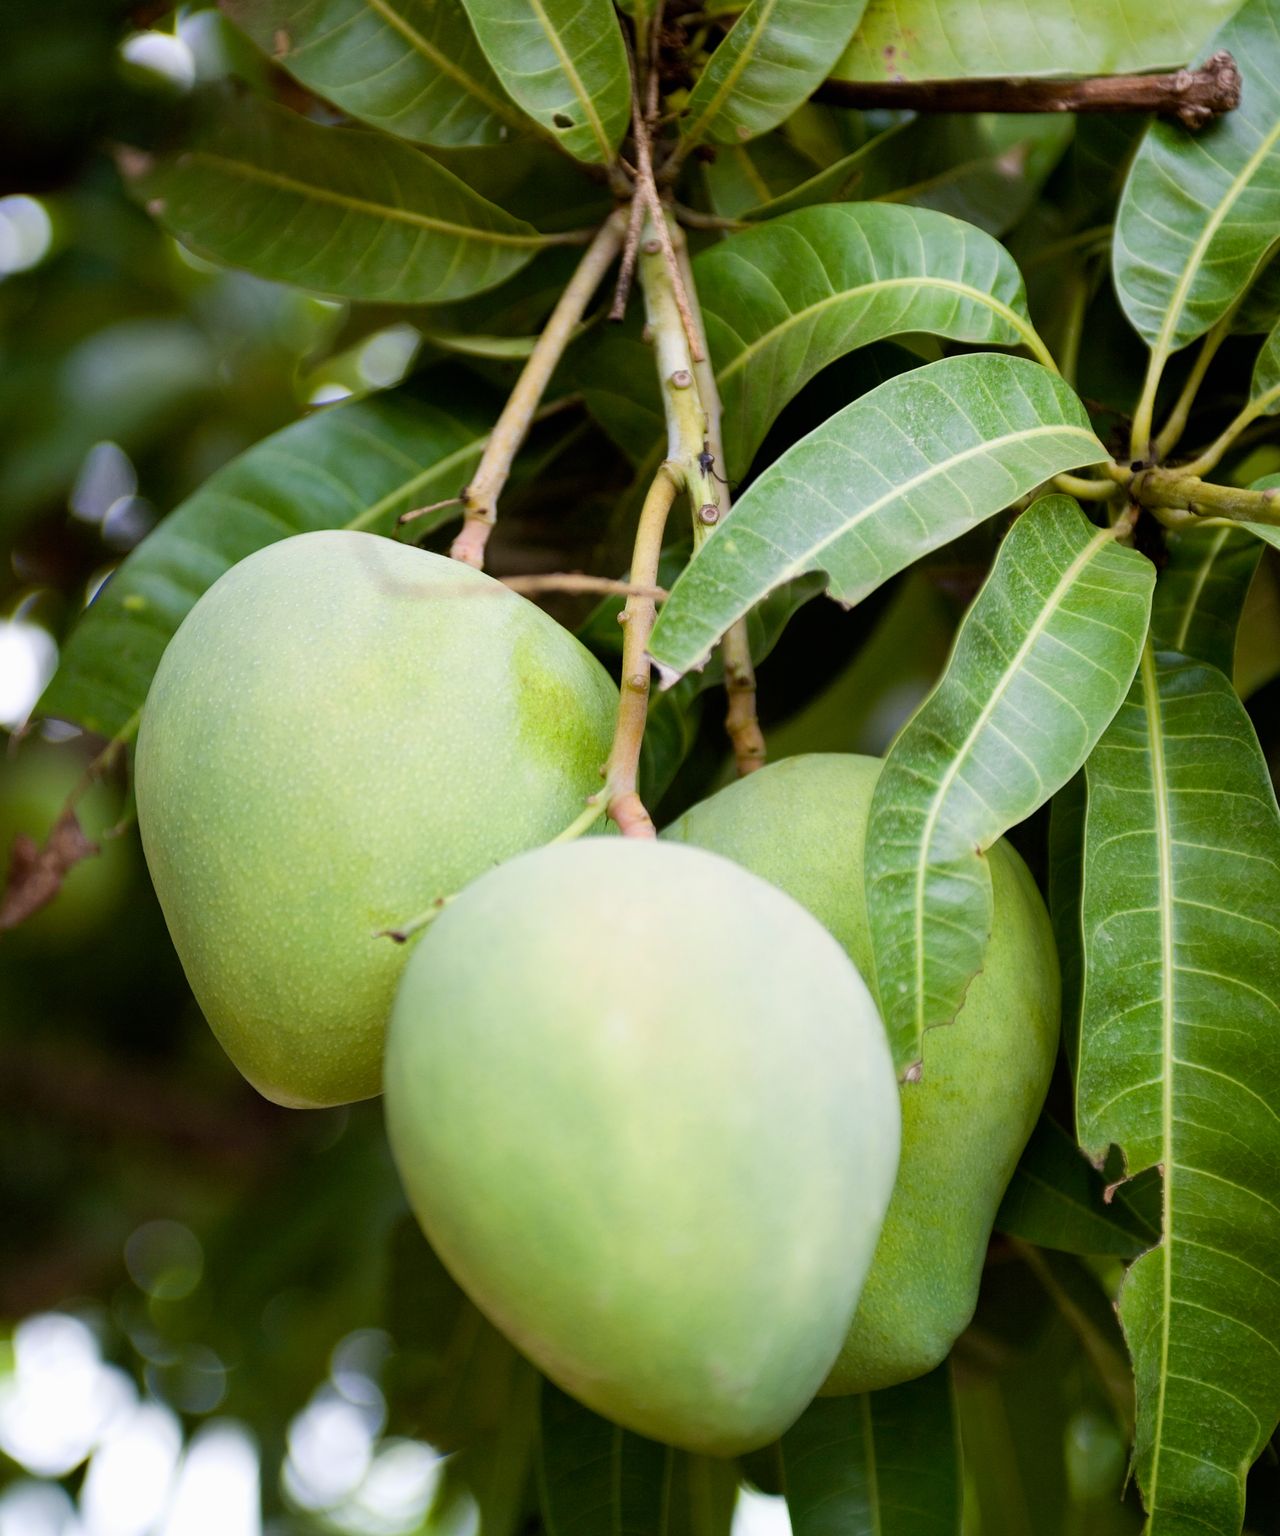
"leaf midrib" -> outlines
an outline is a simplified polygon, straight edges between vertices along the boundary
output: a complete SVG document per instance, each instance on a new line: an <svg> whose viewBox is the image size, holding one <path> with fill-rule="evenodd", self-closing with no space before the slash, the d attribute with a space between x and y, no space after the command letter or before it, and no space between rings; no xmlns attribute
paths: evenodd
<svg viewBox="0 0 1280 1536"><path fill-rule="evenodd" d="M899 278L879 278L844 289L789 315L784 321L745 346L718 374L718 380L722 385L732 375L744 367L761 351L794 327L826 310L868 294L904 287L916 287L954 293L983 305L1006 321L1025 341L1031 328L1010 306L977 288L955 280L923 276L907 276Z"/></svg>
<svg viewBox="0 0 1280 1536"><path fill-rule="evenodd" d="M249 180L277 187L286 192L378 218L392 220L461 239L522 248L536 247L549 243L547 236L531 230L528 234L510 233L457 224L317 186L269 169L208 150L193 150L186 157L188 162L201 162L212 165Z"/></svg>
<svg viewBox="0 0 1280 1536"><path fill-rule="evenodd" d="M1109 528L1097 532L1068 566L999 679L959 749L952 755L947 769L940 781L925 821L917 863L914 918L917 974L916 1011L917 1030L922 1034L926 1026L924 1019L924 893L929 865L929 854L936 827L948 794L974 745L1030 652L1045 632L1051 619L1055 617L1068 591L1079 575L1114 538L1113 530Z"/></svg>
<svg viewBox="0 0 1280 1536"><path fill-rule="evenodd" d="M869 517L935 478L948 473L956 466L999 448L1048 436L1077 436L1096 449L1101 446L1091 430L1064 423L1049 423L982 440L973 446L930 466L919 474L894 485L808 549L801 558L786 565L774 585L778 585L812 569L815 557ZM725 527L732 527L731 517L719 530L722 538Z"/></svg>
<svg viewBox="0 0 1280 1536"><path fill-rule="evenodd" d="M496 115L515 127L522 127L527 121L511 104L496 97L439 49L384 0L363 0L364 4L404 37L406 41L430 63Z"/></svg>
<svg viewBox="0 0 1280 1536"><path fill-rule="evenodd" d="M712 91L706 110L684 131L683 136L688 146L696 145L720 112L725 100L757 53L769 21L779 0L755 0L759 7L759 23L750 41L745 43L737 58L731 63L719 87ZM745 11L720 46L725 47L731 40L733 33L746 17ZM708 69L714 65L714 55Z"/></svg>
<svg viewBox="0 0 1280 1536"><path fill-rule="evenodd" d="M1162 980L1162 1045L1164 1064L1161 1089L1163 1206L1164 1216L1161 1244L1163 1301L1161 1319L1159 1385L1153 1431L1151 1476L1146 1498L1147 1509L1156 1510L1160 1460L1163 1442L1163 1425L1168 1389L1172 1291L1172 1265L1171 1220L1174 1178L1173 1135L1173 1062L1176 1048L1173 1037L1173 981L1174 973L1172 845L1162 721L1154 654L1149 640L1144 648L1140 665L1149 742L1159 877Z"/></svg>
<svg viewBox="0 0 1280 1536"><path fill-rule="evenodd" d="M604 163L608 164L612 158L612 146L604 129L603 122L596 109L592 94L587 90L570 57L562 44L558 33L548 17L542 0L527 0L559 61L574 94L582 107Z"/></svg>
<svg viewBox="0 0 1280 1536"><path fill-rule="evenodd" d="M1213 211L1190 254L1175 288L1172 299L1166 310L1153 352L1153 358L1161 368L1174 349L1171 343L1173 335L1182 318L1195 277L1200 271L1209 245L1232 207L1252 179L1253 175L1280 138L1280 121L1276 122L1230 185L1226 194Z"/></svg>

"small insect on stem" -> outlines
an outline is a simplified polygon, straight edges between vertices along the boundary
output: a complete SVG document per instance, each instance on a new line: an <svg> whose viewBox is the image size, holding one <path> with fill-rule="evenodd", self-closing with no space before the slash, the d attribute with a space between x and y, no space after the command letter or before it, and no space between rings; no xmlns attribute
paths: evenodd
<svg viewBox="0 0 1280 1536"><path fill-rule="evenodd" d="M701 474L705 477L713 478L728 487L733 488L733 484L715 470L716 456L709 450L709 440L704 438L703 449L697 456L697 461Z"/></svg>

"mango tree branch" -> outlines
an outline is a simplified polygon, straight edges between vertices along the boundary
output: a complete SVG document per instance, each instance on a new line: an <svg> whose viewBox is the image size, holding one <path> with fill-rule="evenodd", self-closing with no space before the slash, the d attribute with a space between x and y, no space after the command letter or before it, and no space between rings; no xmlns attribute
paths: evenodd
<svg viewBox="0 0 1280 1536"><path fill-rule="evenodd" d="M1133 500L1154 512L1159 520L1171 526L1182 526L1199 519L1212 518L1261 523L1280 526L1280 489L1248 490L1207 482L1190 474L1183 468L1170 469L1155 467L1135 475L1128 489Z"/></svg>
<svg viewBox="0 0 1280 1536"><path fill-rule="evenodd" d="M751 655L748 623L745 617L733 623L721 642L727 701L725 727L733 749L738 776L744 776L765 765L766 745L757 716L755 671ZM694 510L694 550L700 547L717 523L730 511L731 495L725 471L722 428L722 408L713 366L710 362L694 274L685 242L681 241L677 252L704 354L703 360L694 364L694 374L706 420L706 446L724 478L711 487L712 496L719 504L718 517L710 518L703 504Z"/></svg>
<svg viewBox="0 0 1280 1536"><path fill-rule="evenodd" d="M613 212L595 235L542 331L488 440L477 471L461 496L464 512L464 526L451 547L451 556L477 568L483 568L485 547L497 514L497 503L548 382L598 286L621 249L629 213L624 209Z"/></svg>
<svg viewBox="0 0 1280 1536"><path fill-rule="evenodd" d="M605 785L602 795L609 814L625 837L655 838L655 827L637 792L639 761L646 721L651 682L648 644L656 617L656 601L633 591L618 619L624 626L619 712L612 748L604 771ZM655 588L666 520L682 481L678 468L664 461L647 493L639 521L631 564L630 581L636 588Z"/></svg>
<svg viewBox="0 0 1280 1536"><path fill-rule="evenodd" d="M1240 105L1241 75L1232 54L1221 50L1200 66L1157 75L1120 75L1064 80L1014 78L865 82L829 80L818 87L813 100L846 107L909 109L928 112L961 113L1135 112L1174 117L1190 130L1200 128L1219 115Z"/></svg>

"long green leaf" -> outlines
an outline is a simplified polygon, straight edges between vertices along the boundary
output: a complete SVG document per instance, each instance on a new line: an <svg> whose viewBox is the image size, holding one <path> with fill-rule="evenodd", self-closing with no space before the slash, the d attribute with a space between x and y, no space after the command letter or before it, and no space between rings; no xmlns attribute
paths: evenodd
<svg viewBox="0 0 1280 1536"><path fill-rule="evenodd" d="M861 26L833 72L836 78L866 81L938 79L1011 75L1032 76L1138 71L1183 65L1195 54L1215 25L1230 15L1236 0L1163 0L1157 7L1148 0L1077 0L1070 6L1028 5L1025 0L951 0L942 8L933 0L870 0Z"/></svg>
<svg viewBox="0 0 1280 1536"><path fill-rule="evenodd" d="M720 635L771 589L809 570L825 571L831 596L849 605L858 602L893 574L974 526L1060 470L1098 461L1105 455L1076 396L1062 380L1031 361L993 354L978 354L943 360L894 377L846 407L789 449L757 479L678 579L654 630L650 654L669 672L681 673L703 662Z"/></svg>
<svg viewBox="0 0 1280 1536"><path fill-rule="evenodd" d="M1166 534L1167 559L1158 579L1152 608L1151 629L1156 645L1202 660L1218 668L1229 680L1233 675L1236 632L1240 613L1262 553L1262 544L1248 532L1231 526L1194 528Z"/></svg>
<svg viewBox="0 0 1280 1536"><path fill-rule="evenodd" d="M396 140L365 130L323 127L257 98L229 101L184 152L160 162L142 177L138 187L164 225L192 250L260 276L350 298L399 303L444 303L490 288L514 273L551 239L489 202L429 157Z"/></svg>
<svg viewBox="0 0 1280 1536"><path fill-rule="evenodd" d="M1109 1255L1132 1259L1158 1241L1159 1231L1125 1200L1123 1189L1109 1196L1103 1179L1080 1152L1071 1136L1047 1115L1042 1118L1022 1156L995 1218L996 1230L1046 1248L1087 1255Z"/></svg>
<svg viewBox="0 0 1280 1536"><path fill-rule="evenodd" d="M1137 1380L1136 1472L1155 1536L1200 1532L1234 1536L1242 1529L1245 1474L1280 1417L1280 1204L1280 1120L1276 1092L1280 1069L1280 823L1267 769L1247 716L1226 679L1214 668L1148 648L1124 706L1089 760L1082 916L1086 975L1076 1101L1082 1147L1099 1159L1115 1143L1130 1175L1158 1166L1164 1185L1164 1238L1127 1273L1119 1304Z"/></svg>
<svg viewBox="0 0 1280 1536"><path fill-rule="evenodd" d="M811 178L819 166L779 132L775 132L742 145L725 145L717 148L715 159L701 167L712 212L723 218L738 219Z"/></svg>
<svg viewBox="0 0 1280 1536"><path fill-rule="evenodd" d="M793 1536L959 1536L962 1505L960 1447L949 1369L945 1365L914 1382L869 1394L817 1399L780 1441L782 1472Z"/></svg>
<svg viewBox="0 0 1280 1536"><path fill-rule="evenodd" d="M680 130L687 145L709 139L716 143L739 144L766 132L783 122L818 86L842 53L861 17L866 0L749 0L701 73L689 97Z"/></svg>
<svg viewBox="0 0 1280 1536"><path fill-rule="evenodd" d="M1196 134L1159 120L1151 124L1133 162L1118 209L1113 247L1113 277L1124 313L1152 348L1157 366L1215 324L1248 287L1280 229L1280 8L1280 0L1249 0L1221 30L1211 46L1231 50L1244 77L1241 105Z"/></svg>
<svg viewBox="0 0 1280 1536"><path fill-rule="evenodd" d="M833 202L882 200L933 209L967 221L993 235L1003 234L1022 218L1072 137L1071 120L1043 115L981 116L924 115L891 128L798 185L791 185L768 201L749 206L743 217L763 220L804 207Z"/></svg>
<svg viewBox="0 0 1280 1536"><path fill-rule="evenodd" d="M892 746L872 799L864 876L879 998L895 1059L901 1069L919 1062L925 1030L951 1022L982 963L994 913L990 872L984 853L1004 832L1033 813L1074 775L1127 695L1147 630L1155 571L1146 557L1118 545L1110 529L1095 529L1067 497L1043 497L1017 521L1000 550L995 566L960 630L947 670L937 688Z"/></svg>
<svg viewBox="0 0 1280 1536"><path fill-rule="evenodd" d="M631 96L629 68L622 34L611 0L463 0L480 45L508 94L570 154L583 162L610 163L630 120Z"/></svg>
<svg viewBox="0 0 1280 1536"><path fill-rule="evenodd" d="M164 647L198 597L230 566L262 546L289 535L321 528L351 528L390 533L400 513L455 493L473 470L492 422L489 400L459 398L455 386L448 411L404 391L323 409L262 441L214 474L143 541L98 594L74 630L39 707L41 711L110 737L127 730L140 710ZM421 532L432 524L425 519L413 525Z"/></svg>
<svg viewBox="0 0 1280 1536"><path fill-rule="evenodd" d="M726 454L730 475L743 475L770 425L787 402L828 363L857 347L896 334L925 331L968 342L1011 346L1034 339L1021 278L1011 257L998 242L969 225L929 210L866 203L803 209L729 238L697 258L695 274L724 409Z"/></svg>
<svg viewBox="0 0 1280 1536"><path fill-rule="evenodd" d="M1256 359L1250 386L1250 401L1257 404L1265 414L1275 414L1280 411L1280 321L1277 322L1266 337Z"/></svg>
<svg viewBox="0 0 1280 1536"><path fill-rule="evenodd" d="M223 8L254 41L302 83L358 119L397 136L434 146L496 145L526 121L502 89L475 38L461 0L222 0Z"/></svg>
<svg viewBox="0 0 1280 1536"><path fill-rule="evenodd" d="M543 1520L549 1536L712 1536L728 1536L738 1481L732 1463L691 1455L632 1433L596 1415L544 1380L542 1387L538 1481Z"/></svg>

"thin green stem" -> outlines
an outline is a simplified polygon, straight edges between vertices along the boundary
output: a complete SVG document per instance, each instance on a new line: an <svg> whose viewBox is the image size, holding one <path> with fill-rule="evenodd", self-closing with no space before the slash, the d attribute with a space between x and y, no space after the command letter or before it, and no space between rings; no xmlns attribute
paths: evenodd
<svg viewBox="0 0 1280 1536"><path fill-rule="evenodd" d="M1245 430L1259 417L1269 413L1280 405L1280 383L1247 403L1217 438L1190 463L1182 467L1181 473L1199 476L1213 469Z"/></svg>
<svg viewBox="0 0 1280 1536"><path fill-rule="evenodd" d="M1135 461L1146 461L1151 455L1151 438L1155 400L1168 354L1152 349L1143 386L1132 422L1130 445L1130 458Z"/></svg>
<svg viewBox="0 0 1280 1536"><path fill-rule="evenodd" d="M1207 333L1178 398L1153 445L1155 459L1159 462L1164 460L1181 439L1190 411L1210 364L1226 337L1237 306L1233 306Z"/></svg>
<svg viewBox="0 0 1280 1536"><path fill-rule="evenodd" d="M1122 493L1125 487L1123 483L1114 479L1101 480L1065 473L1061 473L1053 477L1053 483L1057 489L1080 500L1092 500L1103 501L1112 499Z"/></svg>
<svg viewBox="0 0 1280 1536"><path fill-rule="evenodd" d="M487 442L478 468L462 495L465 522L451 549L452 557L482 569L485 547L497 514L497 502L509 476L516 455L527 434L544 391L601 280L620 251L626 232L627 210L616 210L599 228L543 329Z"/></svg>

